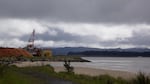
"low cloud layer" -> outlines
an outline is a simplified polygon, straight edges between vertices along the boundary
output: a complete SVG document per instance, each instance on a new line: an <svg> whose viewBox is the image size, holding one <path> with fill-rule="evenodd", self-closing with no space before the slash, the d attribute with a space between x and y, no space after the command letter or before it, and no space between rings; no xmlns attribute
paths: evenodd
<svg viewBox="0 0 150 84"><path fill-rule="evenodd" d="M23 47L27 45L27 42L33 29L37 30L36 31L36 46L41 47L61 47L70 46L74 47L81 46L86 47L109 48L114 48L119 47L123 48L136 47L146 47L150 48L150 9L149 11L150 5L150 0L0 0L0 46L5 47Z"/></svg>
<svg viewBox="0 0 150 84"><path fill-rule="evenodd" d="M34 20L11 19L10 19L4 19L0 21L0 28L2 28L0 32L0 40L1 38L0 45L3 46L22 47L27 45L27 42L30 36L33 29L37 30L36 31L36 45L39 47L61 47L70 46L75 47L79 46L88 47L107 48L112 48L119 47L123 48L136 47L150 47L150 36L149 38L150 34L149 35L150 29L150 25L146 24L127 25L103 24L75 23L55 22L49 22Z"/></svg>

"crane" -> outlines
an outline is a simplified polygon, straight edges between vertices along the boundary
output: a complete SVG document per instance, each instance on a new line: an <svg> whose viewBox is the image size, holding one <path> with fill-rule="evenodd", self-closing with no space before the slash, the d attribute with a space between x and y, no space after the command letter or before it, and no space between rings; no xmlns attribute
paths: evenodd
<svg viewBox="0 0 150 84"><path fill-rule="evenodd" d="M34 43L35 39L35 29L33 29L33 31L28 41L28 43L26 47L26 50L32 54L34 56L41 56L41 49L36 47L35 47Z"/></svg>
<svg viewBox="0 0 150 84"><path fill-rule="evenodd" d="M28 43L26 47L24 48L34 56L40 56L51 57L52 55L52 51L51 50L38 48L35 46L35 29L34 29L28 41Z"/></svg>
<svg viewBox="0 0 150 84"><path fill-rule="evenodd" d="M35 35L35 29L33 29L33 31L28 41L27 48L32 49L34 49L34 45Z"/></svg>

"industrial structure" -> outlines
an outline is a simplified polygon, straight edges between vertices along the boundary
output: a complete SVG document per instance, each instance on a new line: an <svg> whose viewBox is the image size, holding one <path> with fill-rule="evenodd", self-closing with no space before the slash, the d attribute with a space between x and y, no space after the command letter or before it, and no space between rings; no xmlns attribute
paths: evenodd
<svg viewBox="0 0 150 84"><path fill-rule="evenodd" d="M44 56L48 57L52 56L52 52L49 50L44 49L36 47L35 44L35 29L34 29L28 41L28 43L26 47L24 48L34 56Z"/></svg>
<svg viewBox="0 0 150 84"><path fill-rule="evenodd" d="M39 56L47 57L51 57L52 55L52 53L50 49L39 48L35 46L35 41L34 43L35 39L35 31L34 29L28 41L28 43L26 47L24 48L14 48L4 47L0 47L0 58L11 57L29 57L38 56L41 57Z"/></svg>
<svg viewBox="0 0 150 84"><path fill-rule="evenodd" d="M41 56L41 52L40 48L36 48L34 44L35 36L35 31L34 29L28 41L28 43L26 47L24 48L34 56Z"/></svg>

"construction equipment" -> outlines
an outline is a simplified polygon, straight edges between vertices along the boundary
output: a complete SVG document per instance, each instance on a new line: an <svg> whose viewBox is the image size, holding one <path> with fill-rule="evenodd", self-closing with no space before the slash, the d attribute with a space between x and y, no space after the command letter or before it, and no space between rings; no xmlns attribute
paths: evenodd
<svg viewBox="0 0 150 84"><path fill-rule="evenodd" d="M24 48L34 56L41 56L49 58L52 56L52 53L50 49L46 49L42 48L44 49L39 48L38 49L35 45L35 31L34 29L28 41L28 43L26 47Z"/></svg>
<svg viewBox="0 0 150 84"><path fill-rule="evenodd" d="M41 56L41 49L36 47L35 47L34 43L35 39L35 29L34 29L28 41L28 43L25 49L29 52L34 56Z"/></svg>
<svg viewBox="0 0 150 84"><path fill-rule="evenodd" d="M34 29L28 41L27 48L32 49L34 48L34 44L35 36L35 29Z"/></svg>

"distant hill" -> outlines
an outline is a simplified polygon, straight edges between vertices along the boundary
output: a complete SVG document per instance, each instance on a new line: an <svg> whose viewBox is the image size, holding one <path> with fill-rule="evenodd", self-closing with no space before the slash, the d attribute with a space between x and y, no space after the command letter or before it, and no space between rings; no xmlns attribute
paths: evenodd
<svg viewBox="0 0 150 84"><path fill-rule="evenodd" d="M61 47L59 48L50 48L52 51L54 56L55 55L66 55L70 52L74 52L74 53L78 52L91 51L110 51L113 52L111 51L122 52L150 52L150 49L146 48L133 48L123 49L119 48L109 49L103 49L95 48L81 47Z"/></svg>
<svg viewBox="0 0 150 84"><path fill-rule="evenodd" d="M53 55L66 55L70 52L79 52L93 50L93 51L102 50L97 48L92 48L78 47L63 47L61 48L51 48Z"/></svg>
<svg viewBox="0 0 150 84"><path fill-rule="evenodd" d="M131 51L133 52L129 51L85 51L81 52L69 52L68 55L77 56L91 56L104 57L150 57L150 52L135 52Z"/></svg>

